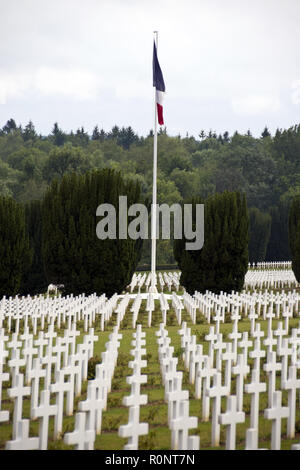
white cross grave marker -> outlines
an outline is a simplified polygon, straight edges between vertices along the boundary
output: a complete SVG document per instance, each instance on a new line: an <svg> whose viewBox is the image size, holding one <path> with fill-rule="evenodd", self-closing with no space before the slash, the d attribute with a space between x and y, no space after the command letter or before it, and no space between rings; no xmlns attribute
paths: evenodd
<svg viewBox="0 0 300 470"><path fill-rule="evenodd" d="M12 386L15 386L16 382L16 378L19 374L20 372L19 371L20 367L24 367L26 362L25 359L21 359L20 356L20 350L18 349L13 349L12 352L12 357L8 362L8 366L9 366L11 370L12 380Z"/></svg>
<svg viewBox="0 0 300 470"><path fill-rule="evenodd" d="M13 386L7 390L8 397L14 399L13 423L13 440L17 439L18 423L22 420L23 402L23 397L30 395L30 387L28 386L24 387L24 374L17 374L15 377L15 381Z"/></svg>
<svg viewBox="0 0 300 470"><path fill-rule="evenodd" d="M258 429L256 428L248 428L246 431L246 437L245 450L267 450L269 449L258 448Z"/></svg>
<svg viewBox="0 0 300 470"><path fill-rule="evenodd" d="M258 369L252 369L251 383L245 385L245 392L251 394L251 400L250 423L250 427L258 429L259 404L259 394L266 391L266 383L261 383L259 378L260 373Z"/></svg>
<svg viewBox="0 0 300 470"><path fill-rule="evenodd" d="M289 372L287 380L284 380L282 387L284 390L288 390L288 401L289 415L287 425L287 434L288 438L293 439L295 436L295 427L296 405L296 390L300 388L300 379L297 379L297 367L293 365L289 367Z"/></svg>
<svg viewBox="0 0 300 470"><path fill-rule="evenodd" d="M171 421L170 427L172 431L178 431L178 449L173 450L188 450L188 435L189 429L192 429L198 427L198 418L189 416L189 400L181 400L179 406L179 415L177 418L173 418Z"/></svg>
<svg viewBox="0 0 300 470"><path fill-rule="evenodd" d="M263 369L267 372L268 378L268 405L271 409L273 405L272 401L274 392L275 392L276 382L276 372L281 370L282 366L281 364L276 362L276 353L277 352L273 351L268 353L267 358L267 362L263 365Z"/></svg>
<svg viewBox="0 0 300 470"><path fill-rule="evenodd" d="M104 403L101 394L97 392L99 392L99 388L97 384L93 380L88 382L87 396L87 400L79 402L79 411L83 411L87 413L87 418L86 429L96 431L98 435L101 429L102 413Z"/></svg>
<svg viewBox="0 0 300 470"><path fill-rule="evenodd" d="M87 414L84 412L77 412L75 418L75 428L73 432L66 433L64 437L64 442L69 445L75 445L75 450L93 450L94 448L95 435L95 431L90 429L86 429L86 424Z"/></svg>
<svg viewBox="0 0 300 470"><path fill-rule="evenodd" d="M15 440L7 441L5 448L8 450L38 450L39 446L39 437L29 437L29 423L30 423L28 419L23 419L18 422L17 430Z"/></svg>
<svg viewBox="0 0 300 470"><path fill-rule="evenodd" d="M65 393L73 393L74 389L70 380L65 382L65 370L61 369L56 371L55 378L55 383L50 384L50 392L56 394L56 398L57 412L55 415L54 426L54 439L58 439L62 431L63 419L64 399Z"/></svg>
<svg viewBox="0 0 300 470"><path fill-rule="evenodd" d="M271 444L271 450L280 450L281 446L281 420L284 418L288 418L289 414L289 408L282 406L282 391L275 391L273 398L273 407L269 408L264 411L264 415L266 419L272 420Z"/></svg>
<svg viewBox="0 0 300 470"><path fill-rule="evenodd" d="M45 378L46 374L46 370L42 368L41 359L38 357L33 360L33 367L30 374L31 384L31 416L33 408L37 407L38 405L39 390L40 380L41 378Z"/></svg>
<svg viewBox="0 0 300 470"><path fill-rule="evenodd" d="M50 405L50 390L49 389L41 391L40 405L32 410L32 415L34 419L39 418L40 423L39 426L39 450L47 450L48 440L48 436L49 420L50 416L55 416L58 411L57 405Z"/></svg>
<svg viewBox="0 0 300 470"><path fill-rule="evenodd" d="M213 385L206 392L209 397L213 399L212 416L212 447L218 447L220 442L220 425L218 419L220 413L221 407L221 400L222 396L226 396L229 395L228 387L222 386L222 374L219 372L215 372L213 379Z"/></svg>
<svg viewBox="0 0 300 470"><path fill-rule="evenodd" d="M179 417L179 411L180 403L189 399L189 394L188 390L182 390L181 385L182 387L182 374L177 374L174 378L172 385L172 390L166 393L166 398L168 402L168 422L171 426L171 422ZM178 449L178 432L174 429L171 436L171 445L172 449Z"/></svg>
<svg viewBox="0 0 300 470"><path fill-rule="evenodd" d="M140 414L140 406L133 406L129 408L129 420L128 424L120 426L118 434L124 438L129 438L128 443L124 446L124 450L138 450L138 444L139 436L148 434L149 427L148 423L143 423L139 422Z"/></svg>
<svg viewBox="0 0 300 470"><path fill-rule="evenodd" d="M237 363L232 369L233 375L237 375L236 384L237 407L237 411L242 411L243 407L243 400L244 384L244 380L245 376L249 373L250 369L250 368L244 360L244 356L243 354L239 354L237 359Z"/></svg>
<svg viewBox="0 0 300 470"><path fill-rule="evenodd" d="M5 344L4 342L9 338L5 336L4 335L4 330L0 330L0 423L5 422L9 420L9 411L5 410L1 410L2 392L2 386L3 382L5 382L9 380L9 373L4 373L3 371L3 367L5 360L8 355L8 351L5 350Z"/></svg>
<svg viewBox="0 0 300 470"><path fill-rule="evenodd" d="M226 425L226 450L235 450L236 442L236 424L245 422L245 413L237 410L237 396L232 395L227 398L227 409L225 413L219 415L219 425Z"/></svg>

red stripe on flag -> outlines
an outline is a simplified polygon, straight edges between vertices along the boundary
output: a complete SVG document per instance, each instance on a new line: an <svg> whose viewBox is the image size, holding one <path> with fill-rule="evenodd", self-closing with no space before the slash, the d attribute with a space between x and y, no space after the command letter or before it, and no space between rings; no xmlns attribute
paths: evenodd
<svg viewBox="0 0 300 470"><path fill-rule="evenodd" d="M158 121L159 125L163 125L164 124L163 115L163 106L157 103L157 107Z"/></svg>

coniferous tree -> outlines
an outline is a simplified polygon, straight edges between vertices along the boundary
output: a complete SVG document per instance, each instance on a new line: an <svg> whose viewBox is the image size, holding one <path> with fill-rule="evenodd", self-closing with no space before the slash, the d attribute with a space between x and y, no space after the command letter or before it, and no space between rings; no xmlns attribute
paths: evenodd
<svg viewBox="0 0 300 470"><path fill-rule="evenodd" d="M291 252L292 258L292 268L298 283L300 280L300 196L296 196L292 201L289 213L289 244Z"/></svg>
<svg viewBox="0 0 300 470"><path fill-rule="evenodd" d="M265 260L267 247L269 241L271 228L271 218L270 214L261 212L258 208L249 208L249 218L250 220L249 225L250 229L249 238L249 260L251 263L256 262L260 262Z"/></svg>
<svg viewBox="0 0 300 470"><path fill-rule="evenodd" d="M2 129L3 133L8 134L12 132L17 129L16 123L15 123L14 119L10 118Z"/></svg>
<svg viewBox="0 0 300 470"><path fill-rule="evenodd" d="M118 144L122 146L125 150L129 149L132 144L137 142L138 138L131 127L126 128L122 127L119 131L118 137L117 140Z"/></svg>
<svg viewBox="0 0 300 470"><path fill-rule="evenodd" d="M276 206L271 207L269 211L271 216L271 229L266 255L266 261L287 261L291 259L291 254L290 250L288 229L289 225L289 218L290 202L286 201L282 201Z"/></svg>
<svg viewBox="0 0 300 470"><path fill-rule="evenodd" d="M100 140L100 133L99 129L97 124L93 130L92 136L92 140Z"/></svg>
<svg viewBox="0 0 300 470"><path fill-rule="evenodd" d="M261 134L262 139L263 138L270 137L271 135L267 127L268 126L266 126Z"/></svg>
<svg viewBox="0 0 300 470"><path fill-rule="evenodd" d="M59 127L57 121L54 125L51 136L53 140L54 145L60 146L64 144L66 139L66 135L64 133Z"/></svg>
<svg viewBox="0 0 300 470"><path fill-rule="evenodd" d="M231 140L230 139L229 132L227 131L225 131L223 135L223 141L227 143Z"/></svg>
<svg viewBox="0 0 300 470"><path fill-rule="evenodd" d="M119 196L127 196L127 203L128 207L134 203L141 202L141 190L138 183L124 181L120 174L108 169L79 175L74 173L64 176L60 183L54 181L45 196L43 207L43 256L48 283L64 284L66 293L72 293L76 295L83 293L90 294L95 292L99 295L104 293L109 296L116 292L120 293L129 283L139 260L141 252L142 240L119 239ZM100 220L96 216L97 207L102 203L110 204L115 208L117 225L116 230L117 239L108 239L101 240L97 238L96 231L97 224Z"/></svg>
<svg viewBox="0 0 300 470"><path fill-rule="evenodd" d="M31 120L30 120L26 126L25 127L22 135L25 142L30 140L34 140L37 138L37 134L35 130L35 127Z"/></svg>
<svg viewBox="0 0 300 470"><path fill-rule="evenodd" d="M87 145L89 141L89 137L87 132L85 132L83 125L82 127L77 129L75 136L75 142L82 146L86 146Z"/></svg>
<svg viewBox="0 0 300 470"><path fill-rule="evenodd" d="M110 139L115 139L117 140L119 136L120 130L118 126L116 125L114 125L109 133L108 132L107 138Z"/></svg>
<svg viewBox="0 0 300 470"><path fill-rule="evenodd" d="M42 201L38 200L29 202L25 206L25 212L26 228L29 238L29 242L32 253L32 261L31 265L24 275L21 283L20 292L24 295L34 295L45 291L48 284L45 276L44 267L42 256Z"/></svg>
<svg viewBox="0 0 300 470"><path fill-rule="evenodd" d="M238 192L230 192L226 191L222 194L217 194L208 198L204 203L204 245L201 250L185 250L186 239L174 240L174 256L181 271L181 283L191 295L196 291L203 293L207 290L217 293L221 291L228 292L241 290L243 285L248 266L248 215L245 196L241 196ZM193 206L204 202L200 198L192 200Z"/></svg>
<svg viewBox="0 0 300 470"><path fill-rule="evenodd" d="M24 210L22 206L10 198L0 197L0 297L5 296L13 296L19 293L22 277L31 265L32 257L32 253L30 249L28 237L26 231Z"/></svg>

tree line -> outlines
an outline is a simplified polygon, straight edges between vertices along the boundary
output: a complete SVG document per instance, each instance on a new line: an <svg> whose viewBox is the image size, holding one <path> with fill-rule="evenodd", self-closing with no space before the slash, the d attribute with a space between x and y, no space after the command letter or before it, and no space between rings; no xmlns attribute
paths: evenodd
<svg viewBox="0 0 300 470"><path fill-rule="evenodd" d="M105 211L99 214L97 209L101 203L111 204L117 215L115 221L118 231L122 223L120 218L119 195L126 195L129 205L148 202L142 198L140 183L126 180L118 172L108 169L86 172L82 175L75 173L64 175L62 179L53 181L47 191L42 201L33 201L23 205L8 197L0 197L0 297L19 294L24 295L34 295L45 291L48 284L62 285L64 294L78 295L84 293L111 296L115 293L120 294L129 284L136 269L142 253L142 238L133 239L127 236L122 238L108 236L109 230L104 230L100 238L97 234L97 221L95 215L105 216ZM249 220L245 196L237 192L226 192L209 197L204 201L196 197L189 201L192 207L192 220L195 224L196 204L205 203L205 242L203 248L189 251L185 244L186 239L174 239L174 256L181 271L181 283L189 293L204 292L208 289L216 293L242 290L248 265L248 224ZM109 225L109 219L105 218L100 221L104 226ZM126 227L133 221L126 213Z"/></svg>
<svg viewBox="0 0 300 470"><path fill-rule="evenodd" d="M98 239L96 235L96 212L99 204L109 202L117 207L119 195L126 194L130 204L143 202L140 185L138 182L124 180L118 171L107 169L80 174L74 173L64 175L60 181L54 180L47 190L43 199L21 204L10 197L0 196L0 297L19 294L24 295L32 295L45 292L48 284L58 284L63 285L64 294L78 295L82 293L89 294L96 293L100 295L105 293L108 297L121 292L130 282L141 255L142 240L123 239L119 240Z"/></svg>
<svg viewBox="0 0 300 470"><path fill-rule="evenodd" d="M200 130L197 137L186 135L169 136L166 128L160 128L158 139L158 203L179 203L188 198L199 197L205 198L228 191L238 191L245 194L250 217L249 258L251 262L267 260L271 261L292 259L288 239L288 215L292 199L300 190L300 126L296 125L288 129L277 129L273 136L266 127L259 137L254 137L249 130L245 135L236 132L231 135L226 130L222 135L212 131ZM109 169L118 171L126 178L140 183L142 197L152 199L153 132L150 130L147 136L140 136L130 127L114 127L108 132L96 124L90 136L83 127L71 132L64 132L56 122L50 134L45 136L38 133L31 121L23 127L10 118L0 130L0 195L12 197L17 202L41 201L54 180L75 172L82 175L93 170ZM157 246L157 265L175 264L172 241L160 240ZM150 266L150 243L144 243L139 266Z"/></svg>
<svg viewBox="0 0 300 470"><path fill-rule="evenodd" d="M110 238L108 229L98 235L96 216L105 216L97 210L102 203L109 204L116 212L115 224L116 234L124 224L124 215L126 228L133 218L120 212L119 197L126 195L129 205L149 203L143 197L140 182L123 178L120 173L110 169L103 169L79 174L75 172L64 175L61 180L53 180L42 199L23 204L17 202L11 197L0 196L0 297L19 294L32 295L45 291L47 284L62 284L64 294L105 294L109 297L116 293L120 293L128 286L141 258L143 238L119 237ZM190 293L211 291L216 293L238 291L243 288L245 275L248 269L251 216L260 231L266 225L271 229L270 218L260 216L259 211L255 211L249 216L245 194L226 190L205 198L198 197L184 200L181 204L190 204L193 228L196 228L196 204L204 204L204 244L202 249L189 250L186 245L186 231L182 238L174 237L173 244L174 257L181 271L181 285ZM292 255L292 265L296 278L300 282L300 196L295 196L292 201L288 216L288 241ZM264 250L262 236L256 249ZM101 220L103 227L110 224L107 217ZM185 213L181 210L181 225L185 224Z"/></svg>

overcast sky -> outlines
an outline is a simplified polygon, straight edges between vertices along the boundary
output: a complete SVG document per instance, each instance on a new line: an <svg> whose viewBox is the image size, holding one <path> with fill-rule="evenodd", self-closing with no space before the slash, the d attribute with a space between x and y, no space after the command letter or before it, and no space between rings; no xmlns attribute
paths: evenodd
<svg viewBox="0 0 300 470"><path fill-rule="evenodd" d="M249 128L254 135L259 135L266 124L273 134L277 127L284 128L300 123L300 0L25 0L0 0L0 128L11 118L24 126L32 119L38 133L49 134L55 121L66 133L83 126L90 134L96 124L107 131L114 125L131 126L140 135L146 135L153 126L154 114L152 75L153 30L159 30L158 55L166 86L164 105L165 121L169 135L197 135L201 129L245 133Z"/></svg>

